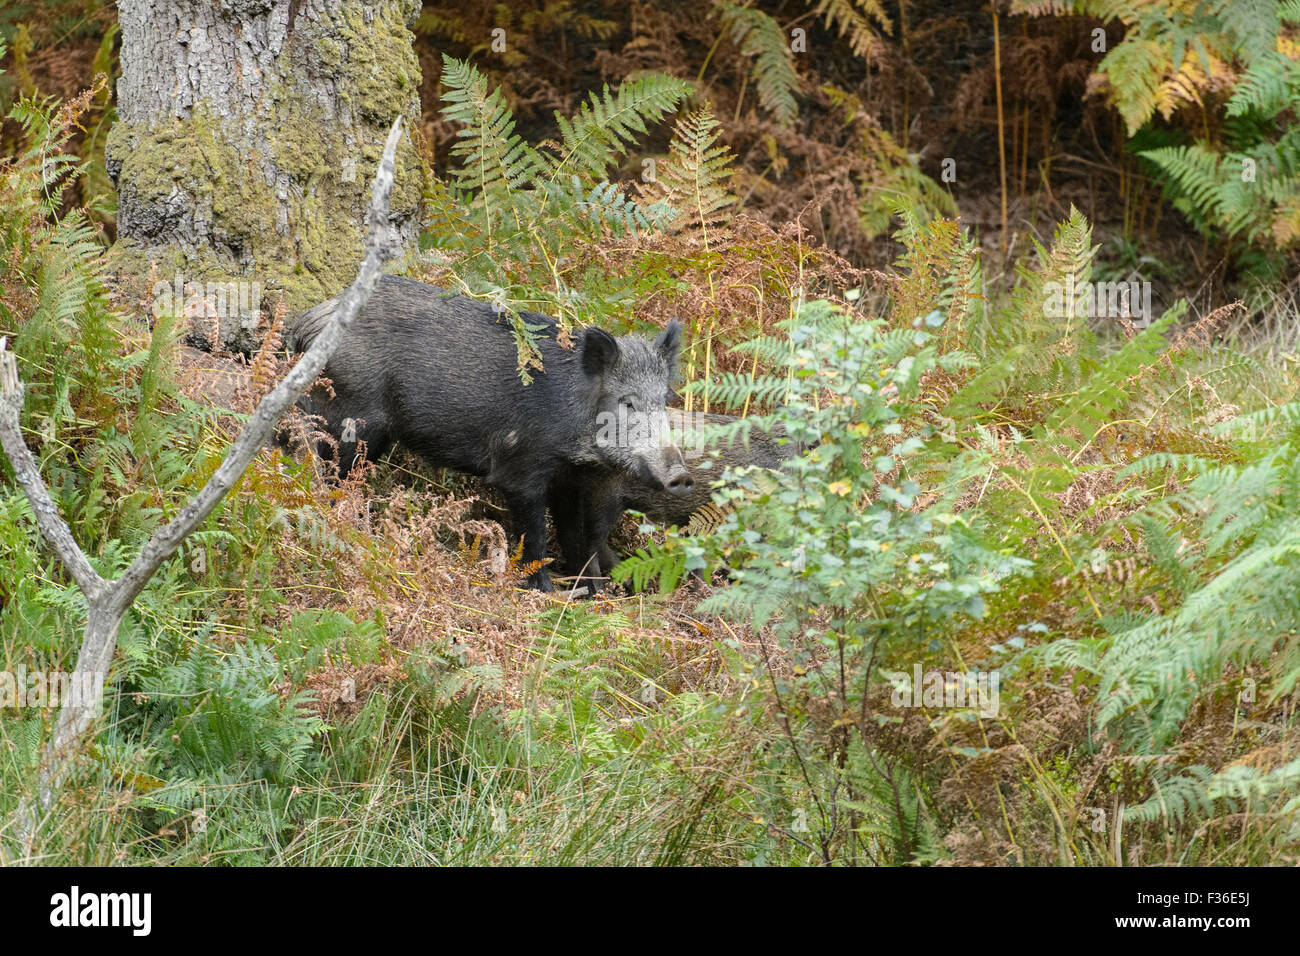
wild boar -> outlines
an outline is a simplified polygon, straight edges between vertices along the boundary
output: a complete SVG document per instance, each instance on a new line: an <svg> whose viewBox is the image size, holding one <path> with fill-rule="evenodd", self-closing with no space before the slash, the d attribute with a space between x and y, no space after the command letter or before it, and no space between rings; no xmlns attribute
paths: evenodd
<svg viewBox="0 0 1300 956"><path fill-rule="evenodd" d="M600 328L586 328L573 352L558 344L555 319L526 312L519 317L535 328L544 369L526 386L518 376L516 339L508 322L488 304L408 279L388 276L381 279L364 310L342 339L324 370L334 394L315 387L300 402L306 413L322 417L327 432L338 440L339 469L346 474L363 443L367 458L376 459L397 441L431 464L479 476L503 493L510 511L514 534L522 539L525 564L546 559L546 513L548 502L570 563L577 561L589 520L581 498L565 495L558 489L623 478L672 495L691 491L692 478L670 436L665 403L681 346L681 324L675 320L652 341L634 336L616 338ZM306 311L290 327L291 345L305 350L338 305L335 298ZM528 584L546 592L553 588L543 568L530 575ZM608 433L607 422L630 419L638 425Z"/></svg>

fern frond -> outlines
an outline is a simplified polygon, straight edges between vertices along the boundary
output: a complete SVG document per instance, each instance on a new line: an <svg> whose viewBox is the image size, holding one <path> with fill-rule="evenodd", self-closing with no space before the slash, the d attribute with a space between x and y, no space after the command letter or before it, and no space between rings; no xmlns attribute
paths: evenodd
<svg viewBox="0 0 1300 956"><path fill-rule="evenodd" d="M1228 102L1226 111L1228 116L1240 116L1251 110L1256 110L1269 116L1275 115L1294 101L1297 90L1300 86L1300 64L1274 50L1266 53L1252 62L1237 84Z"/></svg>
<svg viewBox="0 0 1300 956"><path fill-rule="evenodd" d="M1178 776L1165 779L1163 783L1155 782L1155 793L1143 803L1127 808L1124 814L1125 821L1164 821L1170 823L1179 823L1192 816L1205 816L1212 813L1214 800L1208 793L1208 784L1213 774L1209 767L1193 766Z"/></svg>
<svg viewBox="0 0 1300 956"><path fill-rule="evenodd" d="M647 123L657 123L693 91L691 85L685 81L661 74L650 74L626 80L612 96L607 85L601 93L592 92L589 99L570 120L555 113L561 136L561 147L549 170L548 179L554 180L576 176L585 183L601 178L611 163L626 152L628 145L647 132Z"/></svg>
<svg viewBox="0 0 1300 956"><path fill-rule="evenodd" d="M500 205L514 209L512 194L531 186L545 167L542 158L515 131L515 121L500 89L489 89L487 79L467 61L458 61L444 53L442 78L445 86L442 113L463 126L457 133L458 140L450 152L461 161L451 172L451 183L483 204L489 227Z"/></svg>
<svg viewBox="0 0 1300 956"><path fill-rule="evenodd" d="M1132 397L1127 383L1145 367L1151 365L1166 344L1164 333L1186 310L1186 302L1181 302L1110 356L1092 373L1078 390L1052 412L1043 426L1044 433L1078 447L1074 435L1090 442L1098 432Z"/></svg>
<svg viewBox="0 0 1300 956"><path fill-rule="evenodd" d="M649 197L681 211L681 217L675 225L679 228L687 224L705 229L721 221L725 210L736 201L726 188L726 182L733 174L731 153L726 147L714 145L722 130L707 106L678 120L667 160L658 164L657 179L643 190Z"/></svg>
<svg viewBox="0 0 1300 956"><path fill-rule="evenodd" d="M879 0L819 0L813 14L823 19L827 27L836 31L841 38L847 38L850 49L863 60L871 61L880 49L880 40L872 26L873 19L888 34L892 29L892 23Z"/></svg>
<svg viewBox="0 0 1300 956"><path fill-rule="evenodd" d="M1110 82L1110 97L1126 124L1131 136L1154 115L1158 106L1157 95L1166 72L1174 67L1164 46L1155 40L1134 38L1118 45L1107 54L1098 68L1098 72L1104 74Z"/></svg>
<svg viewBox="0 0 1300 956"><path fill-rule="evenodd" d="M800 89L800 82L795 69L788 36L770 15L755 8L738 6L729 2L716 3L724 27L731 32L731 37L744 56L754 59L751 74L758 92L759 102L782 126L792 123L799 110L795 97Z"/></svg>

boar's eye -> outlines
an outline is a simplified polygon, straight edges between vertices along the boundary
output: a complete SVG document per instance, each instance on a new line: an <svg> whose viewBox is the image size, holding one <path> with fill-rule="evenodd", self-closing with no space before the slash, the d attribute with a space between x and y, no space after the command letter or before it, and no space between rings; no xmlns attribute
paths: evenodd
<svg viewBox="0 0 1300 956"><path fill-rule="evenodd" d="M635 410L635 402L633 398L629 396L624 396L619 402L620 407L626 410Z"/></svg>

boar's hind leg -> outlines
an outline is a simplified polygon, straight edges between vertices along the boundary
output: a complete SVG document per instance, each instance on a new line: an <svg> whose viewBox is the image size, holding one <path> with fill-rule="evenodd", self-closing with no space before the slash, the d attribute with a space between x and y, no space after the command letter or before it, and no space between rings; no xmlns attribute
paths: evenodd
<svg viewBox="0 0 1300 956"><path fill-rule="evenodd" d="M375 461L382 457L391 446L392 442L385 423L381 422L372 423L359 419L354 421L349 419L334 433L340 436L338 443L338 462L340 478L346 478L352 469L359 462L359 455L363 453L366 460Z"/></svg>
<svg viewBox="0 0 1300 956"><path fill-rule="evenodd" d="M531 492L519 492L505 491L515 535L523 539L522 560L526 566L544 561L547 557L546 514L546 498ZM552 591L553 587L547 569L542 566L527 577L527 586L546 592Z"/></svg>
<svg viewBox="0 0 1300 956"><path fill-rule="evenodd" d="M620 559L606 541L600 545L600 558L601 566L606 575L619 563Z"/></svg>

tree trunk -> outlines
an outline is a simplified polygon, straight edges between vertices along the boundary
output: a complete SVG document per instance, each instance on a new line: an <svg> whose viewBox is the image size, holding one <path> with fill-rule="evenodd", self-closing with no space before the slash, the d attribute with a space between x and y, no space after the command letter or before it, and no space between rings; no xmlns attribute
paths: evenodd
<svg viewBox="0 0 1300 956"><path fill-rule="evenodd" d="M360 260L369 182L373 179L388 128L396 116L418 121L420 73L408 28L422 5L408 0L119 0L122 75L118 85L118 121L107 140L107 165L118 189L118 240L113 252L115 266L154 285L155 309L170 307L195 321L190 337L198 344L248 349L256 345L259 304L271 305L281 291L291 313L335 295L356 275ZM387 240L407 243L416 237L421 184L418 156L407 139L399 151Z"/></svg>

